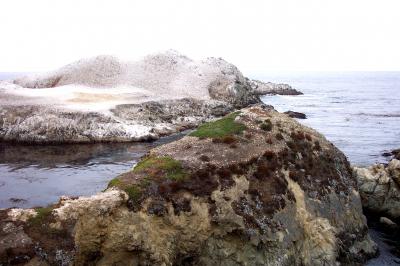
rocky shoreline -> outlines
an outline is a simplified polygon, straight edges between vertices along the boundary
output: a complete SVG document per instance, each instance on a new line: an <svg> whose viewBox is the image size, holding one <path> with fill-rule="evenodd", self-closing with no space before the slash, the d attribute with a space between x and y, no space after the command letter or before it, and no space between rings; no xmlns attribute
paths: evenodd
<svg viewBox="0 0 400 266"><path fill-rule="evenodd" d="M357 178L358 186L364 210L369 222L373 228L377 228L385 235L390 246L390 252L400 258L400 161L394 157L388 164L376 164L366 168L353 167L354 173Z"/></svg>
<svg viewBox="0 0 400 266"><path fill-rule="evenodd" d="M148 56L137 62L124 62L114 57L102 56L74 63L51 73L0 83L0 142L48 144L145 141L190 129L198 128L186 137L152 149L132 170L113 179L104 191L90 197L62 197L56 204L30 209L0 209L0 265L266 265L361 265L378 254L377 246L370 238L365 213L386 230L399 234L400 198L400 163L397 150L390 153L393 158L387 165L379 164L367 168L351 167L343 153L316 131L300 124L292 118L306 119L304 114L292 111L282 114L261 103L259 96L267 94L298 95L303 94L286 84L266 83L245 78L235 66L219 58L194 61L174 51ZM400 254L400 243L394 252Z"/></svg>
<svg viewBox="0 0 400 266"><path fill-rule="evenodd" d="M253 106L231 114L217 121L205 124L183 139L155 148L131 171L111 181L107 190L92 197L63 198L56 204L47 208L29 209L10 209L1 211L0 257L3 263L28 263L39 262L43 265L128 265L208 265L212 262L221 265L255 265L267 263L271 265L307 265L345 263L362 263L377 254L377 247L369 237L366 222L357 188L357 181L344 155L316 131L301 125L296 121L265 106Z"/></svg>

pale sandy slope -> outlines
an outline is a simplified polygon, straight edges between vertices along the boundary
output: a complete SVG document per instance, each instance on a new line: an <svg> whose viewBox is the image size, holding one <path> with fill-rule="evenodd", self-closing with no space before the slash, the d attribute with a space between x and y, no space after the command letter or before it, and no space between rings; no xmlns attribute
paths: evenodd
<svg viewBox="0 0 400 266"><path fill-rule="evenodd" d="M138 61L132 62L123 61L113 56L100 56L78 61L53 72L49 73L16 79L14 83L24 88L41 88L41 90L32 90L19 88L12 90L6 90L7 93L28 97L51 98L52 102L56 97L58 105L62 103L72 108L80 107L79 102L85 106L101 106L100 102L107 103L137 103L149 100L173 99L190 97L200 100L218 99L225 100L224 96L232 99L236 97L234 89L234 84L245 84L245 78L235 66L221 59L211 58L201 61L195 61L174 51L168 51L164 53L149 55Z"/></svg>

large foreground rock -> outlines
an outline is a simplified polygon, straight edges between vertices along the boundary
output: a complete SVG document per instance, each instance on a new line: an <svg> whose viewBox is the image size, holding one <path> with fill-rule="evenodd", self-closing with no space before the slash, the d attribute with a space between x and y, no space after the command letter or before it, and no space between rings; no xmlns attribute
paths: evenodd
<svg viewBox="0 0 400 266"><path fill-rule="evenodd" d="M353 167L358 181L359 190L363 205L367 210L375 213L384 215L400 220L400 161L396 159L392 159L388 165L380 164L376 164L367 168Z"/></svg>
<svg viewBox="0 0 400 266"><path fill-rule="evenodd" d="M103 141L136 141L157 138L161 136L193 127L208 119L228 113L234 109L260 102L259 98L254 93L249 82L235 66L221 59L211 58L201 61L195 61L174 51L169 51L164 53L150 55L136 62L123 61L111 56L101 56L76 62L50 73L20 78L11 82L0 82L0 141L11 141L37 143L94 142Z"/></svg>
<svg viewBox="0 0 400 266"><path fill-rule="evenodd" d="M118 177L111 181L108 190L95 196L75 199L63 198L53 207L34 210L4 210L0 212L1 224L0 243L7 243L6 251L0 249L0 257L3 263L43 262L53 265L108 265L330 265L362 263L376 252L376 247L369 237L354 176L345 156L322 136L312 129L302 126L294 120L265 107L251 107L200 127L197 131L182 139L153 149L133 170ZM11 245L11 239L21 240Z"/></svg>

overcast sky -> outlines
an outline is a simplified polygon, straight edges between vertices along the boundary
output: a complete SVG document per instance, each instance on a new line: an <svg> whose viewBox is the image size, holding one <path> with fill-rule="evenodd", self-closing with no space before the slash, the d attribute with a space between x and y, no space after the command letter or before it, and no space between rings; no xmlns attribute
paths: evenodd
<svg viewBox="0 0 400 266"><path fill-rule="evenodd" d="M198 1L184 0L107 1L93 0L0 0L0 71L39 71L53 69L81 58L104 54L113 54L125 58L134 59L149 53L170 49L174 49L196 59L210 56L221 57L235 64L246 74L260 73L264 71L323 70L400 70L400 0L394 0L282 0L266 1L202 0Z"/></svg>

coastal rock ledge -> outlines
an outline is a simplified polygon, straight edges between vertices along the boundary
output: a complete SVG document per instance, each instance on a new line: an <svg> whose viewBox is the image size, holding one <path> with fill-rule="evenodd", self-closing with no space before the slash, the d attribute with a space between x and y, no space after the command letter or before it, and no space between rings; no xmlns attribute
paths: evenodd
<svg viewBox="0 0 400 266"><path fill-rule="evenodd" d="M63 198L54 206L29 210L11 209L0 211L0 264L56 265L316 265L361 264L376 254L377 248L374 242L370 239L357 188L357 183L346 157L320 134L296 121L265 106L253 106L228 115L219 120L201 125L198 129L182 139L153 149L130 171L117 177L110 182L107 190L91 197Z"/></svg>

